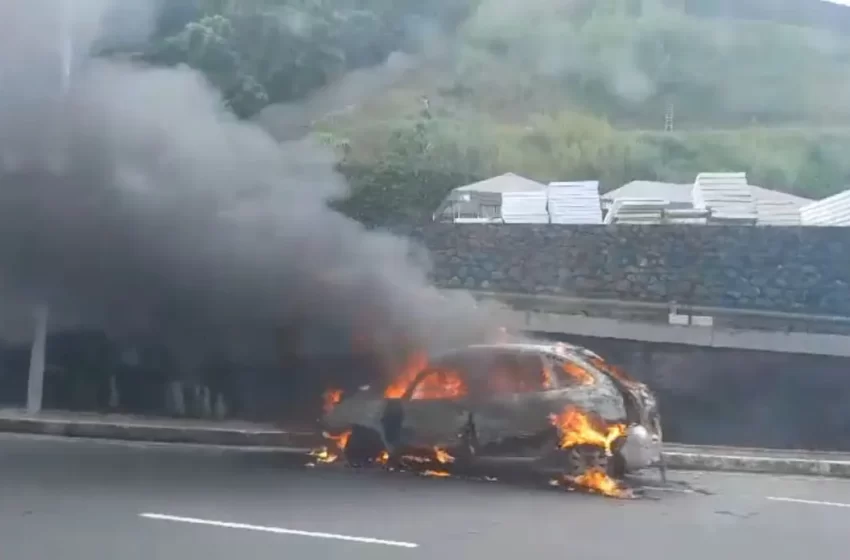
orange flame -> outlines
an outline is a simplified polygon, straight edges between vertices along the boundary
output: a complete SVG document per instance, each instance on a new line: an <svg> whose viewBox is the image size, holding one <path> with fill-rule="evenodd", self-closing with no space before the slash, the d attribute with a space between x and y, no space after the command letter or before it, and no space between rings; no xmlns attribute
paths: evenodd
<svg viewBox="0 0 850 560"><path fill-rule="evenodd" d="M559 437L558 447L562 449L584 444L599 446L605 449L607 455L611 455L611 446L614 441L625 434L626 428L624 424L615 424L604 427L596 427L605 423L601 421L593 422L589 416L574 406L568 406L559 414L550 416L551 423L558 429Z"/></svg>
<svg viewBox="0 0 850 560"><path fill-rule="evenodd" d="M467 389L461 378L457 373L449 371L435 371L433 375L426 376L417 386L410 398L414 400L448 399L466 396ZM384 398L397 399L402 397L416 378L428 365L427 354L418 351L410 357L402 368L400 372L384 391Z"/></svg>
<svg viewBox="0 0 850 560"><path fill-rule="evenodd" d="M447 471L433 470L428 470L422 471L421 475L428 477L448 477L451 475Z"/></svg>
<svg viewBox="0 0 850 560"><path fill-rule="evenodd" d="M567 406L561 413L550 415L550 422L558 429L558 449L565 449L579 445L597 446L610 456L614 442L626 434L626 426L622 424L608 424L599 417L590 415L573 406ZM449 370L434 369L433 373L425 376L410 395L411 399L425 400L464 397L467 393L467 388L459 374ZM610 497L631 497L630 492L600 468L591 468L577 476L564 476L552 481L553 485L585 488ZM385 388L384 398L400 399L406 393L417 376L429 366L426 353L418 352L410 356L395 379ZM455 458L444 449L435 447L432 454L416 455L404 455L400 459L411 466L418 465L419 475L431 477L450 477L451 473L438 467L455 462ZM349 431L334 435L323 433L324 437L329 441L328 445L311 452L317 463L332 463L338 460L344 451L351 435ZM563 367L563 372L585 386L596 382L594 378L588 371L576 364L566 363ZM511 376L501 376L499 371L494 371L490 382L509 392L520 392L533 389L523 383L502 383ZM327 414L342 401L343 391L332 388L323 395L323 408ZM548 389L557 386L555 374L548 365L543 371L543 386ZM387 465L391 456L385 449L373 459L376 464ZM604 363L598 365L594 359L593 364L615 375L627 379L626 375Z"/></svg>
<svg viewBox="0 0 850 560"><path fill-rule="evenodd" d="M423 378L421 382L417 385L410 399L417 400L448 399L459 398L465 396L467 392L466 386L458 374L450 371L436 371L433 375L429 375Z"/></svg>
<svg viewBox="0 0 850 560"><path fill-rule="evenodd" d="M617 482L600 469L591 469L576 478L573 482L577 485L600 493L607 496L614 497L628 497L628 491L620 486Z"/></svg>
<svg viewBox="0 0 850 560"><path fill-rule="evenodd" d="M351 435L351 431L347 431L337 435L332 435L326 432L323 433L323 437L330 441L334 449L332 449L328 446L323 446L311 451L309 455L315 458L317 463L329 464L337 461L348 444L349 439Z"/></svg>
<svg viewBox="0 0 850 560"><path fill-rule="evenodd" d="M455 458L445 450L438 447L433 447L433 454L416 455L412 454L406 454L401 457L402 462L407 464L407 466L415 469L424 468L418 473L424 476L431 476L446 477L451 476L449 472L442 469L432 468L435 462L442 465L447 465L455 462Z"/></svg>
<svg viewBox="0 0 850 560"><path fill-rule="evenodd" d="M574 406L568 406L560 414L551 416L550 421L558 430L559 437L558 448L564 449L578 445L589 445L601 447L609 457L612 453L611 447L614 442L626 433L626 426L622 424L607 425L600 419L594 419ZM622 488L619 483L602 470L597 468L591 468L586 472L574 478L564 477L563 481L554 481L555 484L568 483L595 491L607 496L616 497L628 497L629 493L627 489Z"/></svg>
<svg viewBox="0 0 850 560"><path fill-rule="evenodd" d="M423 352L417 352L412 355L403 366L400 373L384 391L384 398L397 399L402 397L410 384L414 381L415 377L427 366L428 362L427 355Z"/></svg>
<svg viewBox="0 0 850 560"><path fill-rule="evenodd" d="M327 439L331 440L335 444L338 449L342 451L347 447L349 439L351 435L352 431L347 431L337 435L332 435L327 433L323 433L323 436Z"/></svg>
<svg viewBox="0 0 850 560"><path fill-rule="evenodd" d="M309 455L315 458L317 463L328 464L335 462L339 457L339 455L329 450L327 446L322 446L322 447L309 451Z"/></svg>
<svg viewBox="0 0 850 560"><path fill-rule="evenodd" d="M550 481L551 486L565 487L572 489L578 487L610 497L619 498L633 498L631 490L623 487L616 481L608 476L604 471L598 468L593 468L582 474L576 477L563 476L561 479L554 479Z"/></svg>
<svg viewBox="0 0 850 560"><path fill-rule="evenodd" d="M325 414L330 413L341 400L344 391L337 389L330 389L323 394L323 410Z"/></svg>
<svg viewBox="0 0 850 560"><path fill-rule="evenodd" d="M583 385L591 385L595 383L595 380L590 372L589 372L577 364L566 362L562 366L563 372L568 376L574 379L579 383Z"/></svg>
<svg viewBox="0 0 850 560"><path fill-rule="evenodd" d="M436 460L440 463L444 464L448 463L452 463L456 460L454 457L444 450L439 448L434 448L435 456Z"/></svg>

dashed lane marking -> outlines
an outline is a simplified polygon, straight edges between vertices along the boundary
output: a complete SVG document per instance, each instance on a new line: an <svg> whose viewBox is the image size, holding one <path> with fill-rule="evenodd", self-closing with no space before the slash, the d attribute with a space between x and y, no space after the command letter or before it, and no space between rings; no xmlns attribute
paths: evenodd
<svg viewBox="0 0 850 560"><path fill-rule="evenodd" d="M418 548L418 544L407 542L387 540L330 533L305 531L270 526L266 526L210 520L153 513L141 513L140 517L147 519L216 527L288 535L345 541L405 548Z"/></svg>
<svg viewBox="0 0 850 560"><path fill-rule="evenodd" d="M850 508L850 503L845 503L824 501L800 499L794 498L770 496L766 498L771 501L793 503L810 505L814 505L843 508Z"/></svg>

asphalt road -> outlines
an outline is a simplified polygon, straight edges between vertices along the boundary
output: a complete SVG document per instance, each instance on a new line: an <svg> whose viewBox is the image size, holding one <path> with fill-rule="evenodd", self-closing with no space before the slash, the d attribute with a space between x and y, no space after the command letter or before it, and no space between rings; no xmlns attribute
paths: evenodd
<svg viewBox="0 0 850 560"><path fill-rule="evenodd" d="M269 452L233 452L178 446L109 443L0 435L0 556L4 560L168 560L347 558L354 560L460 558L504 559L545 558L692 560L762 557L778 560L802 558L846 559L850 536L850 481L730 474L674 473L670 488L644 490L644 499L615 500L516 483L421 478L409 474L343 469L306 469L300 460ZM659 485L650 475L642 484Z"/></svg>

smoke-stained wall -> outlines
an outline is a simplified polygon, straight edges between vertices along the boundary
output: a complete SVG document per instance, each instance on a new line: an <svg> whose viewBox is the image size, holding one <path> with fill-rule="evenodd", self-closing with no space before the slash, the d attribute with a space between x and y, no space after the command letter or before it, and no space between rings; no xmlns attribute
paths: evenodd
<svg viewBox="0 0 850 560"><path fill-rule="evenodd" d="M433 262L433 278L440 287L645 301L821 314L850 315L850 228L647 225L580 226L561 225L469 225L435 224L408 232L428 248Z"/></svg>

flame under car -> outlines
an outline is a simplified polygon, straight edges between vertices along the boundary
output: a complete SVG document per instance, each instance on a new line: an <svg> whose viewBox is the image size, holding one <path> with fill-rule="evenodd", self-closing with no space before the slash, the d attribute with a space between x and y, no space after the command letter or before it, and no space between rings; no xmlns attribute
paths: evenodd
<svg viewBox="0 0 850 560"><path fill-rule="evenodd" d="M425 450L445 450L460 464L504 458L525 458L541 470L556 471L568 477L579 477L593 471L617 476L661 462L661 425L656 399L648 388L608 365L601 357L582 347L559 343L508 343L470 346L420 362L412 372L406 372L402 391L397 379L383 391L366 388L336 400L322 420L328 433L350 433L344 451L346 460L354 466L372 462L378 457L398 457Z"/></svg>

